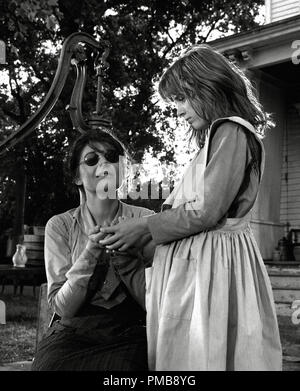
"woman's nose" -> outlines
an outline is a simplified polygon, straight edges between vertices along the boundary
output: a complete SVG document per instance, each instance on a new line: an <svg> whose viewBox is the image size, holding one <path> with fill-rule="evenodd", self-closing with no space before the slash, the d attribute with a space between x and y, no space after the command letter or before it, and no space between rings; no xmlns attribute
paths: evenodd
<svg viewBox="0 0 300 391"><path fill-rule="evenodd" d="M100 160L99 160L96 168L95 175L96 177L100 176L100 175L102 171L102 164L99 164Z"/></svg>
<svg viewBox="0 0 300 391"><path fill-rule="evenodd" d="M106 163L106 159L101 155L99 155L99 157L96 167L96 175L98 175L98 173L100 170L103 164Z"/></svg>

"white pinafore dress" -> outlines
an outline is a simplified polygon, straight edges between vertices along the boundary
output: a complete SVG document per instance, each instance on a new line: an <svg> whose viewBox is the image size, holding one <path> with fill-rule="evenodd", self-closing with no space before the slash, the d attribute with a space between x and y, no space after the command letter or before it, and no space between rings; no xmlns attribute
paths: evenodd
<svg viewBox="0 0 300 391"><path fill-rule="evenodd" d="M246 216L239 218L228 218L223 225L171 243L157 246L152 267L146 270L146 295L149 370L195 370L245 370L282 370L282 352L271 284L259 250L250 227L250 211ZM165 202L175 208L181 204L190 201L201 204L201 193L203 189L204 171L206 166L211 130L226 119L239 124L255 135L261 146L262 154L261 175L264 168L264 148L261 140L250 123L238 117L229 117L215 121L208 132L206 143L189 165L181 181Z"/></svg>

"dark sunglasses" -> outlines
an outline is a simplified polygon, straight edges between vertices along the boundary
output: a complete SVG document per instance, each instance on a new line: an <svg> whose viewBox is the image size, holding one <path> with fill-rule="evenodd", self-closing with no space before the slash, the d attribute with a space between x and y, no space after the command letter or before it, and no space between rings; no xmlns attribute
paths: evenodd
<svg viewBox="0 0 300 391"><path fill-rule="evenodd" d="M78 164L82 164L84 163L89 166L94 166L99 163L100 155L101 155L105 158L107 162L112 163L117 163L119 160L119 152L116 150L112 149L105 152L98 152L92 151L88 153L85 155L83 160Z"/></svg>

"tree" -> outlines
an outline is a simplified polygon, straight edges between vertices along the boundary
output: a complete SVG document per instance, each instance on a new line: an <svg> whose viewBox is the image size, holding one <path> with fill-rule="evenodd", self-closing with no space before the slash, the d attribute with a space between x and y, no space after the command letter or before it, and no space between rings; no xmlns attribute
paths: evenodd
<svg viewBox="0 0 300 391"><path fill-rule="evenodd" d="M63 40L73 32L82 31L110 42L111 48L108 60L110 65L105 80L104 95L112 110L113 123L121 139L132 146L137 160L141 159L145 150L151 146L154 154L160 153L160 159L167 161L174 161L174 149L172 143L165 143L161 136L162 131L171 141L174 136L172 127L165 114L173 114L170 108L162 109L155 104L154 85L163 70L182 47L196 43L207 42L215 30L221 34L236 33L252 28L256 25L255 19L264 1L182 0L159 1L155 0L131 0L127 1L113 0L100 1L94 0L41 0L0 0L2 12L0 19L0 38L7 44L7 65L1 67L5 78L1 81L0 104L0 141L20 126L38 108L50 86L57 66L58 56ZM65 87L54 109L36 131L1 161L0 220L6 228L11 222L13 215L12 186L19 182L24 187L26 182L25 223L32 224L38 220L42 225L52 215L75 205L78 201L67 184L69 178L63 174L69 144L76 134L72 127L69 115L65 109L69 101L75 75L71 72ZM92 60L88 58L87 63L90 76L84 96L84 113L90 113L95 108L95 76ZM27 180L22 182L16 176L15 160L23 164ZM156 126L159 121L160 129Z"/></svg>

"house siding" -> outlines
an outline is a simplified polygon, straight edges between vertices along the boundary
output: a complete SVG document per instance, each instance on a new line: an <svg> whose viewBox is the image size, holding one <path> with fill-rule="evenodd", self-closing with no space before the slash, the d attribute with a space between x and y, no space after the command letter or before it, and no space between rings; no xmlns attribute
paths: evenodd
<svg viewBox="0 0 300 391"><path fill-rule="evenodd" d="M298 0L270 0L266 2L267 23L274 22L300 14L300 1Z"/></svg>
<svg viewBox="0 0 300 391"><path fill-rule="evenodd" d="M280 174L282 170L282 147L285 124L285 116L286 108L284 91L271 80L268 80L262 77L259 82L255 83L259 91L259 98L265 110L270 113L274 114L274 120L276 123L276 127L267 132L266 136L263 140L266 153L266 160L265 169L257 199L253 209L252 216L251 226L263 259L272 259L272 254L274 249L277 245L279 240L284 234L284 227L280 220L280 205L281 179Z"/></svg>
<svg viewBox="0 0 300 391"><path fill-rule="evenodd" d="M291 105L288 109L287 116L287 125L283 143L283 154L281 178L281 194L280 217L280 221L283 223L289 223L289 229L296 228L300 229L300 115L296 109L296 108Z"/></svg>

